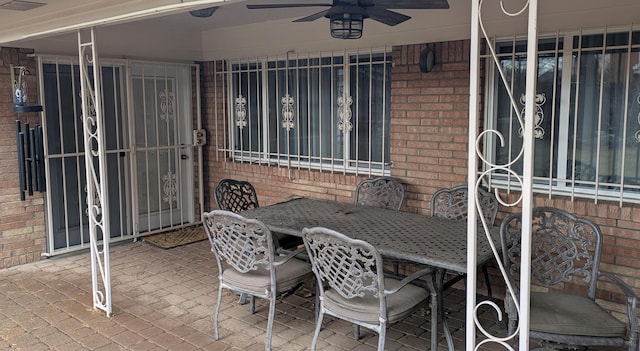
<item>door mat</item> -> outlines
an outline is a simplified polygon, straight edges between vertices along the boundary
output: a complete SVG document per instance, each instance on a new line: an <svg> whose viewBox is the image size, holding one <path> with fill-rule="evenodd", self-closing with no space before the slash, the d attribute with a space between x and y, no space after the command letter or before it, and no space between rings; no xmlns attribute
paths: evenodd
<svg viewBox="0 0 640 351"><path fill-rule="evenodd" d="M175 230L143 237L143 241L147 242L156 246L167 249L189 244L207 239L207 235L202 224L186 227Z"/></svg>

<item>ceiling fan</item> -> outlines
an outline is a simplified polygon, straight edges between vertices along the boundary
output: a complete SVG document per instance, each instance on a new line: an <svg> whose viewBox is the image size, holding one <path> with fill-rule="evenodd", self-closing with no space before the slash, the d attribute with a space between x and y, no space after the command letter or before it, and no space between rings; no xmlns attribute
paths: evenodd
<svg viewBox="0 0 640 351"><path fill-rule="evenodd" d="M329 18L330 22L330 29L332 37L343 39L359 39L362 35L364 18L368 18L392 26L399 24L411 18L412 17L390 10L391 9L448 9L449 7L447 0L332 0L332 4L322 3L256 4L248 4L247 9L273 9L290 8L313 7L328 7L330 8L293 21L295 22L309 22L324 17Z"/></svg>

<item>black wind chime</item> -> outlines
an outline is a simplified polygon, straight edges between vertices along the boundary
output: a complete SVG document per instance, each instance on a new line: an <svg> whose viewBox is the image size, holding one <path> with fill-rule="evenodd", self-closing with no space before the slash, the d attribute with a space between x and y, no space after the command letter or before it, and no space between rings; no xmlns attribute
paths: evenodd
<svg viewBox="0 0 640 351"><path fill-rule="evenodd" d="M32 197L34 191L45 192L44 162L43 133L41 125L37 124L32 128L29 123L24 123L24 132L21 120L16 120L16 134L18 149L18 167L20 187L20 200L24 201L27 194ZM13 86L13 90L14 111L17 113L34 112L38 112L42 111L42 106L38 105L26 105L27 88L26 83L25 76L28 72L26 68L22 66L11 66L11 71ZM18 70L17 77L14 70Z"/></svg>

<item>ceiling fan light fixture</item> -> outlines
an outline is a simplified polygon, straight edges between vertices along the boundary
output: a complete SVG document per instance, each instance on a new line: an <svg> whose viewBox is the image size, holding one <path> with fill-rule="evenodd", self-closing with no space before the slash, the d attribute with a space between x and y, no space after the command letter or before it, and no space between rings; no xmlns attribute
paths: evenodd
<svg viewBox="0 0 640 351"><path fill-rule="evenodd" d="M201 18L207 18L212 16L214 12L218 9L217 5L216 7L212 7L196 10L190 11L191 16Z"/></svg>
<svg viewBox="0 0 640 351"><path fill-rule="evenodd" d="M361 38L363 31L363 25L364 19L368 17L365 11L359 10L361 11L341 12L328 14L330 21L330 30L332 38L345 39L357 39Z"/></svg>

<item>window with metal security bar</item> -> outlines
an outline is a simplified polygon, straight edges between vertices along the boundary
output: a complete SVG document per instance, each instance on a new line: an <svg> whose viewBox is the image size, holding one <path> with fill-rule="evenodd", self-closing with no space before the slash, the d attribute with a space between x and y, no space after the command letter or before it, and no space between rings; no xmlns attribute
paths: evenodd
<svg viewBox="0 0 640 351"><path fill-rule="evenodd" d="M534 192L558 195L624 202L640 202L640 30L627 28L619 31L565 33L539 39L534 125ZM518 120L518 110L524 116L524 102L526 66L526 42L515 38L507 41L496 41L497 64L489 64L487 84L487 128L498 131L504 138L503 145L497 137L485 144L487 153L496 165L506 165L516 159L522 144L522 127ZM505 170L491 175L492 185L500 187L519 187L514 174ZM517 161L509 168L518 175L522 175L522 161ZM512 100L505 85L512 91Z"/></svg>
<svg viewBox="0 0 640 351"><path fill-rule="evenodd" d="M361 174L389 175L389 123L391 75L391 52L386 50L374 51L313 56L309 55L277 59L251 60L229 63L228 102L229 106L231 153L235 161L263 163L273 165Z"/></svg>

